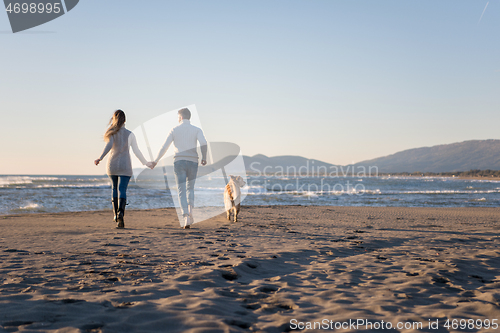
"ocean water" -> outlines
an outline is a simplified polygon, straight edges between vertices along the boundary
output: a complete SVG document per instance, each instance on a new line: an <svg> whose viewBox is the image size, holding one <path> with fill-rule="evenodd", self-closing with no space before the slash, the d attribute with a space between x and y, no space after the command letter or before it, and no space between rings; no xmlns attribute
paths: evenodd
<svg viewBox="0 0 500 333"><path fill-rule="evenodd" d="M316 205L339 206L388 206L411 207L498 207L500 203L500 181L484 180L470 180L440 177L345 177L333 178L311 177L261 177L249 176L245 188L247 195L243 202L244 205ZM107 176L10 176L0 176L0 215L28 213L86 211L110 209L110 182ZM174 187L170 190L161 178L148 183L131 181L128 192L129 209L145 209L173 207L172 195L178 195ZM196 191L196 201L198 206L223 206L223 186L220 179L204 178L197 182Z"/></svg>

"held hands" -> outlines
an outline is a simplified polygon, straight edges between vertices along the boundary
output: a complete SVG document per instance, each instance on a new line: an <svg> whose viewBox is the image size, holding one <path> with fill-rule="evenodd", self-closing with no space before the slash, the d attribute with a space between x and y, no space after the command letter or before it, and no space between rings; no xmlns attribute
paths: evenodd
<svg viewBox="0 0 500 333"><path fill-rule="evenodd" d="M155 169L153 168L158 164L155 162L149 162L145 165L149 168L151 169ZM96 159L94 162L95 165L98 166L101 160L100 159Z"/></svg>
<svg viewBox="0 0 500 333"><path fill-rule="evenodd" d="M146 165L148 168L153 169L156 167L157 163L152 161L153 162L148 162ZM201 160L201 165L204 166L207 164L206 160Z"/></svg>

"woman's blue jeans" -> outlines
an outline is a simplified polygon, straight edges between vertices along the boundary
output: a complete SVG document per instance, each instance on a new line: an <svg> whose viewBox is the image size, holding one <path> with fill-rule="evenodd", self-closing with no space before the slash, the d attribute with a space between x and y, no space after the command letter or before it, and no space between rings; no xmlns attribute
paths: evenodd
<svg viewBox="0 0 500 333"><path fill-rule="evenodd" d="M179 200L183 216L188 215L189 213L188 205L194 206L194 190L198 167L198 163L190 161L184 160L179 160L174 162L174 173L177 185Z"/></svg>
<svg viewBox="0 0 500 333"><path fill-rule="evenodd" d="M112 198L121 198L126 199L126 193L129 182L131 178L130 176L125 176L109 175L110 178L112 183Z"/></svg>

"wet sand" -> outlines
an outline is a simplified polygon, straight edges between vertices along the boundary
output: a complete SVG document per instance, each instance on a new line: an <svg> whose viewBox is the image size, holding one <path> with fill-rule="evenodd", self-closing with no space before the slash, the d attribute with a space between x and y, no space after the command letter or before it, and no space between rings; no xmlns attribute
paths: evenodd
<svg viewBox="0 0 500 333"><path fill-rule="evenodd" d="M300 325L327 320L330 324L362 319L393 324L422 322L423 328L385 330L372 328L340 328L335 332L452 332L444 326L446 319L500 319L500 208L416 208L256 206L243 208L237 223L229 223L223 215L197 224L190 230L181 230L174 210L126 211L126 230L115 229L109 212L94 212L1 216L0 253L0 332L45 332L286 332ZM428 330L429 320L439 323L438 329ZM466 332L495 332L474 327Z"/></svg>

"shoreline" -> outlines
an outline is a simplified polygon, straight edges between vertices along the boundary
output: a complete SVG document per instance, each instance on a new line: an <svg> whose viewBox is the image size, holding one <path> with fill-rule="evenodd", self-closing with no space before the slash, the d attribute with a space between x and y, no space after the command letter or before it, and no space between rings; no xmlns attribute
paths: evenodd
<svg viewBox="0 0 500 333"><path fill-rule="evenodd" d="M500 182L500 177L465 176L434 175L393 174L391 173L383 173L373 176L367 175L361 176L346 174L345 175L341 174L333 177L328 174L321 174L303 175L299 174L287 175L283 175L283 177L302 177L304 178L315 177L348 178L366 178L389 177L404 177L435 178L469 179L476 179L499 180ZM69 175L63 174L2 174L0 177L100 177L105 179L109 179L107 175L83 175L73 174ZM255 173L250 173L245 176L260 177L273 177L273 174Z"/></svg>
<svg viewBox="0 0 500 333"><path fill-rule="evenodd" d="M471 176L459 176L437 175L424 175L402 174L396 174L388 173L386 174L379 174L375 176L365 175L366 176L348 175L349 174L343 175L331 176L328 174L322 174L304 175L300 175L295 174L290 176L286 175L280 176L278 177L287 177L310 178L324 177L337 178L339 179L344 178L370 178L393 177L404 177L427 178L448 178L452 179L475 180L493 180L500 181L500 177L493 177ZM260 177L274 177L273 174L247 174L247 176Z"/></svg>
<svg viewBox="0 0 500 333"><path fill-rule="evenodd" d="M454 176L442 176L436 175L430 176L404 175L383 175L377 177L405 177L426 178L447 178L451 179L470 180L481 180L496 181L500 181L500 177L483 177L473 176L475 177L458 176L452 177Z"/></svg>
<svg viewBox="0 0 500 333"><path fill-rule="evenodd" d="M416 206L369 206L350 206L316 205L288 204L286 205L242 205L242 210L249 208L284 208L282 209L299 207L308 208L335 208L384 209L404 209L417 210L436 209L440 210L445 209L458 209L463 210L480 209L499 209L500 207L445 207L441 206L437 207L430 206L426 207ZM102 210L79 211L67 212L40 212L12 214L0 214L0 221L3 219L7 219L11 217L26 217L38 216L36 217L62 216L66 215L70 218L76 214L86 214L91 213L112 215L111 206L110 209ZM142 213L154 212L171 211L171 210L175 212L176 207L167 207L163 208L141 209L127 209L126 212ZM222 213L221 216L226 213Z"/></svg>

